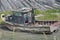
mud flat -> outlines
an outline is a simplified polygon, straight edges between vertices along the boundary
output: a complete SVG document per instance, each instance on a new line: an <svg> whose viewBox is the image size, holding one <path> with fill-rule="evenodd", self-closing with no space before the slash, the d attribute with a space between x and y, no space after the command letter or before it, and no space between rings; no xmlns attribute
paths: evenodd
<svg viewBox="0 0 60 40"><path fill-rule="evenodd" d="M0 29L0 40L44 40L47 38L49 40L54 40L54 36L56 36L58 40L60 39L60 30L57 32L49 35L39 34L35 34L23 32L15 32L9 31L5 29L3 30L4 29ZM59 27L59 29L60 29L60 28ZM46 38L45 37L46 35Z"/></svg>

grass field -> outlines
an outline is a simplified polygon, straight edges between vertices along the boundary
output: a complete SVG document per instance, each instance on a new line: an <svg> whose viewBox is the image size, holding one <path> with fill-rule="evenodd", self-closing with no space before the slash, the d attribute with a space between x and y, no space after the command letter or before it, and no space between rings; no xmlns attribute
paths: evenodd
<svg viewBox="0 0 60 40"><path fill-rule="evenodd" d="M35 14L38 15L40 14L44 16L40 16L35 19L38 20L60 20L60 15L59 17L60 13L60 10L58 9L52 9L44 11L35 10Z"/></svg>

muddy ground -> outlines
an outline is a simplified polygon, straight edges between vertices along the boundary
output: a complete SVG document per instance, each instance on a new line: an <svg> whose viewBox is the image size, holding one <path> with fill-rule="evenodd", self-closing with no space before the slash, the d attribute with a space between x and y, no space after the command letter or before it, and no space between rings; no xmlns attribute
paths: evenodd
<svg viewBox="0 0 60 40"><path fill-rule="evenodd" d="M23 32L17 32L9 31L3 28L4 29L0 28L0 40L53 40L57 38L57 40L59 40L60 38L60 30L57 32L50 34L44 35L46 34L35 34ZM59 29L60 29L60 28L59 27Z"/></svg>

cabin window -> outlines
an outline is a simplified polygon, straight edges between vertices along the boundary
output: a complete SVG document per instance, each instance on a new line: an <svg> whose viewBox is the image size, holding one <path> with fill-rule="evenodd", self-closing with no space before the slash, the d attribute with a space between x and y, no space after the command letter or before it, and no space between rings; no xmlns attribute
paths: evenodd
<svg viewBox="0 0 60 40"><path fill-rule="evenodd" d="M17 16L21 16L23 15L19 12L16 12L15 15Z"/></svg>

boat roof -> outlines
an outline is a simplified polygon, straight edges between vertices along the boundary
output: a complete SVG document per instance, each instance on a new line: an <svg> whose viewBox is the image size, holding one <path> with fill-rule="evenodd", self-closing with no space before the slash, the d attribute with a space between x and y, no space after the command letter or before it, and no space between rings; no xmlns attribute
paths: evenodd
<svg viewBox="0 0 60 40"><path fill-rule="evenodd" d="M28 12L32 10L32 8L31 8L23 7L25 8L16 9L12 9L12 12Z"/></svg>

